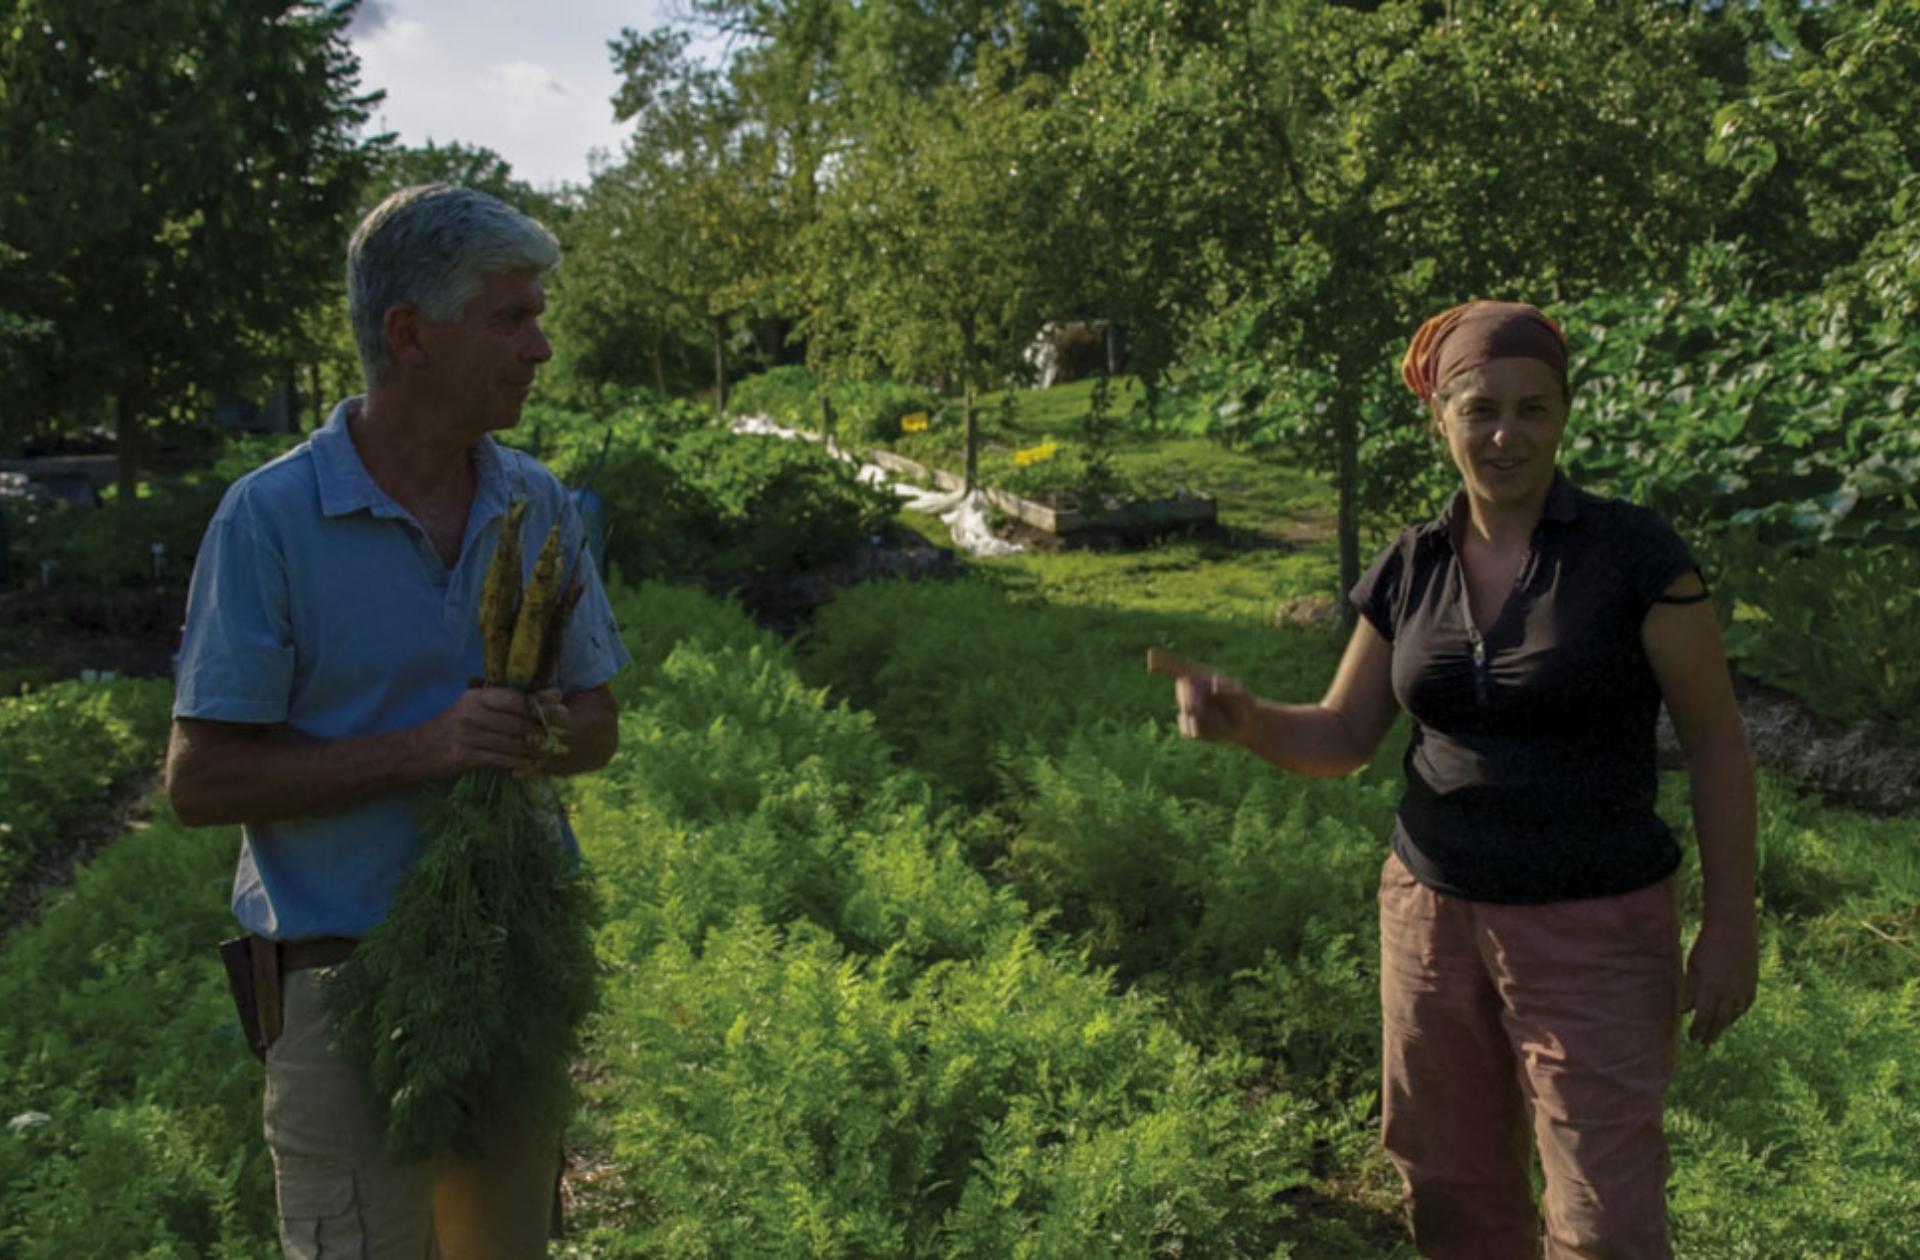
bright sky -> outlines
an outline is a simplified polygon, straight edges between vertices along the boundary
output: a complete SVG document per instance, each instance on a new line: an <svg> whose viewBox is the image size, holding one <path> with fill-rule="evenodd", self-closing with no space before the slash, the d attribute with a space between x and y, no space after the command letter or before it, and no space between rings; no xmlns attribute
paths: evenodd
<svg viewBox="0 0 1920 1260"><path fill-rule="evenodd" d="M546 5L523 0L363 0L348 35L361 64L360 88L386 90L368 125L376 131L395 131L403 145L460 141L485 146L508 160L514 176L540 188L589 179L589 152L598 149L617 159L629 127L614 123L610 101L617 84L607 46L625 26L644 31L669 23L675 0L564 0Z"/></svg>

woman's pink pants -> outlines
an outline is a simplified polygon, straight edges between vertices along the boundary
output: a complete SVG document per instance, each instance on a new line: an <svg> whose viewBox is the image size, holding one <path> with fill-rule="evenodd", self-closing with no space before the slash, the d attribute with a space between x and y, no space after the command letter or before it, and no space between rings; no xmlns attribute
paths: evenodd
<svg viewBox="0 0 1920 1260"><path fill-rule="evenodd" d="M1435 1260L1670 1260L1664 1193L1669 1161L1662 1125L1663 1096L1674 1066L1681 989L1678 920L1673 879L1627 895L1534 905L1485 904L1440 894L1418 883L1397 856L1387 859L1379 881L1383 1042L1383 1146L1403 1177L1416 1247ZM1544 1173L1544 1243L1529 1176L1529 1129Z"/></svg>

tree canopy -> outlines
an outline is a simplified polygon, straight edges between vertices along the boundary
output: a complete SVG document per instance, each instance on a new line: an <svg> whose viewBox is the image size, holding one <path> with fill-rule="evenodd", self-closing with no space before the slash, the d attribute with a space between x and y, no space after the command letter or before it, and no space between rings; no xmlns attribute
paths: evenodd
<svg viewBox="0 0 1920 1260"><path fill-rule="evenodd" d="M730 38L730 59L689 68L672 33L627 34L616 48L626 109L665 110L675 123L641 128L624 169L598 179L587 201L624 197L636 210L620 243L600 236L593 263L663 248L704 259L704 314L717 323L751 310L797 319L818 373L884 371L957 388L999 380L1043 321L1091 316L1124 324L1133 368L1149 380L1204 355L1227 404L1259 418L1260 432L1335 474L1340 486L1343 583L1356 576L1360 505L1392 517L1427 494L1437 460L1393 371L1398 349L1423 316L1471 297L1521 298L1549 306L1639 285L1738 284L1781 293L1826 285L1911 319L1920 272L1915 154L1916 0L1704 3L1486 0L1262 3L1257 0L1025 0L1019 3L855 4L848 0L699 0L689 16ZM717 224L704 235L633 190L678 186ZM706 135L697 159L678 135Z"/></svg>
<svg viewBox="0 0 1920 1260"><path fill-rule="evenodd" d="M0 7L0 301L10 332L0 344L11 381L0 415L14 434L70 424L114 401L124 482L130 484L141 424L190 406L210 389L242 383L298 357L303 313L336 288L348 216L379 140L359 138L371 98L356 94L356 64L342 36L351 6L233 0L159 0L132 6L99 0L13 0Z"/></svg>

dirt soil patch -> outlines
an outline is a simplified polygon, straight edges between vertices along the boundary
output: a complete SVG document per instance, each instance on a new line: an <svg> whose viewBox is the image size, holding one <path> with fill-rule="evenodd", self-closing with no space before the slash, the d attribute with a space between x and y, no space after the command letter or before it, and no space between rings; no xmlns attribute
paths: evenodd
<svg viewBox="0 0 1920 1260"><path fill-rule="evenodd" d="M1920 812L1920 747L1900 742L1891 729L1876 723L1845 723L1817 715L1795 696L1736 672L1735 683L1745 726L1756 763L1787 776L1832 804L1880 816ZM1669 719L1663 711L1659 724L1662 766L1677 769L1685 764Z"/></svg>
<svg viewBox="0 0 1920 1260"><path fill-rule="evenodd" d="M168 677L184 614L185 588L178 585L95 591L22 589L0 593L0 621L8 630L0 639L0 680L53 681L79 676L86 670L111 671L123 676Z"/></svg>
<svg viewBox="0 0 1920 1260"><path fill-rule="evenodd" d="M964 564L951 549L933 546L902 529L893 538L886 538L844 560L800 572L737 582L708 583L709 589L738 596L744 608L762 625L784 635L792 635L821 606L842 588L868 581L906 579L950 579L964 572Z"/></svg>

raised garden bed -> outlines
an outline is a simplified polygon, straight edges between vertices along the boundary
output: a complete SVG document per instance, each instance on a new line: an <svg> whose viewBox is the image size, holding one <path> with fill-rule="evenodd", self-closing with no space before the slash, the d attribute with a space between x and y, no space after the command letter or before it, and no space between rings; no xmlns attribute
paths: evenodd
<svg viewBox="0 0 1920 1260"><path fill-rule="evenodd" d="M983 494L996 509L1028 526L1056 535L1095 530L1128 532L1180 528L1213 523L1217 518L1217 503L1212 497L1185 495L1159 499L1122 502L1097 510L1052 507L997 489L982 486ZM918 484L928 484L943 490L959 490L964 484L962 477L942 469L934 468L889 451L875 449L867 456L873 464Z"/></svg>

